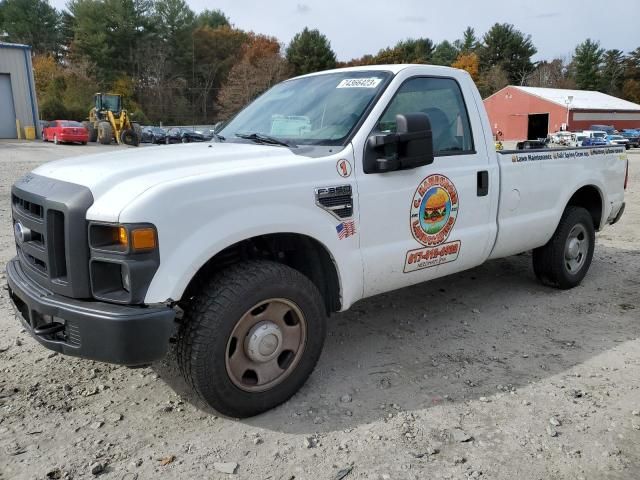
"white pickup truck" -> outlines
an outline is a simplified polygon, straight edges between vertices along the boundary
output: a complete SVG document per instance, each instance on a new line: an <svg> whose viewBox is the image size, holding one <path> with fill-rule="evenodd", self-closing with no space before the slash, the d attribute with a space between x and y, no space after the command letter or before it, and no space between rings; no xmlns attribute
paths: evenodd
<svg viewBox="0 0 640 480"><path fill-rule="evenodd" d="M283 403L302 386L320 357L328 313L344 311L360 299L475 267L486 261L532 250L535 275L544 283L564 289L579 285L592 261L596 231L618 221L623 213L627 163L624 147L496 151L483 102L470 76L464 71L435 66L389 65L339 69L290 79L271 88L222 127L210 143L116 151L48 163L17 181L12 188L12 209L17 255L7 266L9 292L25 326L43 346L68 355L133 366L162 359L174 342L181 370L194 391L212 407L229 416L248 417Z"/></svg>

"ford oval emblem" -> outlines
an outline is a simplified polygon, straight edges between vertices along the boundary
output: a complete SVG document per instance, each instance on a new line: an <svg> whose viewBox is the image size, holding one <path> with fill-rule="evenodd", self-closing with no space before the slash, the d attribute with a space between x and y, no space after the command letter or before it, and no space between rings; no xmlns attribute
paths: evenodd
<svg viewBox="0 0 640 480"><path fill-rule="evenodd" d="M14 232L15 238L18 244L21 244L25 242L30 240L31 235L31 231L27 227L23 226L21 222L17 221L14 225Z"/></svg>

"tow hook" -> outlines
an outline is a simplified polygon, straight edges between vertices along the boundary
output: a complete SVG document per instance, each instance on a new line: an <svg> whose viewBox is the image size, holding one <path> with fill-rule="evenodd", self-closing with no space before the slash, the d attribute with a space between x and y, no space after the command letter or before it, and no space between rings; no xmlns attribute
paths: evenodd
<svg viewBox="0 0 640 480"><path fill-rule="evenodd" d="M36 335L41 336L53 335L64 330L65 326L64 324L57 322L52 322L47 324L33 329L33 333Z"/></svg>

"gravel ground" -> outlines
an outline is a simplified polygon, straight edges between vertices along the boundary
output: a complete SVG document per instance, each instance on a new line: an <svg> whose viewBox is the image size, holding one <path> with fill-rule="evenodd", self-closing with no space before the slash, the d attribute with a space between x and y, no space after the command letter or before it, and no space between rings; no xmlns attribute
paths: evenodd
<svg viewBox="0 0 640 480"><path fill-rule="evenodd" d="M41 347L21 329L5 292L0 301L0 479L86 478L123 479L361 479L637 479L640 465L640 188L640 150L630 154L630 186L627 192L627 211L621 223L599 234L593 265L582 286L567 292L548 289L535 282L529 253L492 262L470 271L359 302L349 312L331 317L325 349L317 369L302 390L286 404L258 417L242 421L217 417L188 396L170 361L137 370L63 357ZM0 142L0 272L14 252L8 192L13 181L44 161L104 148Z"/></svg>

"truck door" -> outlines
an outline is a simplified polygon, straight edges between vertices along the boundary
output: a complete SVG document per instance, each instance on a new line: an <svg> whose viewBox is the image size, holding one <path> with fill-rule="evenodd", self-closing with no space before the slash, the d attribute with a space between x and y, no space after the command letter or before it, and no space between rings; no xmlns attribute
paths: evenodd
<svg viewBox="0 0 640 480"><path fill-rule="evenodd" d="M488 256L496 234L495 204L497 200L497 165L490 163L481 121L475 102L467 108L459 83L453 78L419 76L406 79L398 89L377 121L371 134L395 131L396 114L423 112L429 116L432 128L435 159L432 164L408 170L358 175L358 186L360 213L360 243L364 267L365 297L480 265ZM364 147L356 151L363 156Z"/></svg>

